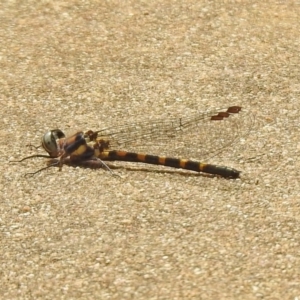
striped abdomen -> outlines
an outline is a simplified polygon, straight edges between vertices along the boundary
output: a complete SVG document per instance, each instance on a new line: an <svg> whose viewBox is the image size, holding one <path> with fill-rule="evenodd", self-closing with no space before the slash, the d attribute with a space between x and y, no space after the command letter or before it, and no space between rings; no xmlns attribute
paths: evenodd
<svg viewBox="0 0 300 300"><path fill-rule="evenodd" d="M186 159L182 159L167 157L157 156L124 151L103 151L102 153L98 152L97 155L100 159L105 160L112 161L116 160L119 161L140 162L150 164L160 165L190 170L198 172L202 172L206 173L219 175L228 178L239 178L240 171L231 168L209 164L199 162Z"/></svg>

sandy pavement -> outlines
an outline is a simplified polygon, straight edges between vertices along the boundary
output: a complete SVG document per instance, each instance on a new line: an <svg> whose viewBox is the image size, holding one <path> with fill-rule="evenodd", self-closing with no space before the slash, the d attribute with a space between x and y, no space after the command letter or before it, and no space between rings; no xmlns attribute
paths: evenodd
<svg viewBox="0 0 300 300"><path fill-rule="evenodd" d="M300 1L198 1L155 1L13 1L3 0L0 7L0 242L0 299L300 299L300 196L300 130L299 126L300 90ZM39 145L41 137L48 129L60 128L68 134L81 130L96 129L160 118L187 117L195 113L239 104L244 109L234 122L226 121L217 132L221 146L227 138L229 142L220 153L214 154L209 132L192 130L181 138L186 148L177 153L177 143L151 142L144 151L155 154L176 155L231 167L242 171L240 179L232 180L168 168L132 163L109 163L118 177L106 171L64 166L61 173L54 167L29 178L23 175L46 166L46 160L35 159L13 164L8 161L43 152L28 148L28 144ZM210 153L205 155L200 150L206 147ZM142 149L142 144L137 142L136 149Z"/></svg>

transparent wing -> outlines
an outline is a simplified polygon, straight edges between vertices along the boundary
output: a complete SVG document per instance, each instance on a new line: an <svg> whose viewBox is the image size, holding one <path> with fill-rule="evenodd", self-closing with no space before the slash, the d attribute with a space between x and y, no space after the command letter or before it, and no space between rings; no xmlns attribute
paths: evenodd
<svg viewBox="0 0 300 300"><path fill-rule="evenodd" d="M228 108L224 108L203 112L198 112L191 115L186 115L179 118L159 119L136 123L129 123L119 126L107 128L98 131L98 137L110 140L110 149L115 150L124 150L136 152L142 152L151 154L172 156L201 159L214 156L233 144L240 138L248 134L253 126L254 119L252 114L248 111L243 109L237 110L233 113L227 113ZM214 119L216 116L218 120Z"/></svg>

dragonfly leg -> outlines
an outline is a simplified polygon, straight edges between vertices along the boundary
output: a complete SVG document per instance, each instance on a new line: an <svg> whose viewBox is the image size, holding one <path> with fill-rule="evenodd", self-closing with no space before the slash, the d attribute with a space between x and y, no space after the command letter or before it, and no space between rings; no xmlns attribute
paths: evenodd
<svg viewBox="0 0 300 300"><path fill-rule="evenodd" d="M40 169L34 172L27 173L26 172L25 177L29 176L31 177L38 173L40 173L42 171L57 165L59 164L59 161L54 161L56 162L52 163L46 167Z"/></svg>

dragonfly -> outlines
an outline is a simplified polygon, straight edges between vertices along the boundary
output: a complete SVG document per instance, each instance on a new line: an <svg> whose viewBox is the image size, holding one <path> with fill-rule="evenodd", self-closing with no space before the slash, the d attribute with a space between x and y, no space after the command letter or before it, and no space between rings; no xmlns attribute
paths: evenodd
<svg viewBox="0 0 300 300"><path fill-rule="evenodd" d="M239 123L235 118L233 122L226 124L225 120L233 118L242 112L242 107L237 105L222 109L216 109L202 113L198 113L182 118L173 118L165 120L148 121L136 123L128 123L121 126L110 127L97 131L89 130L85 132L81 131L67 137L62 130L58 129L49 130L43 136L41 140L41 145L35 148L41 147L49 154L35 154L13 162L22 162L28 159L40 157L45 158L56 159L51 164L34 172L25 175L34 175L44 170L57 165L60 171L64 164L68 162L75 165L94 168L103 167L110 170L104 161L120 161L135 162L172 167L220 176L226 178L230 178L237 179L240 175L241 171L228 167L205 163L196 160L149 154L133 151L125 150L132 145L152 144L156 141L167 143L178 135L184 147L185 136L190 132L199 132L199 141L203 149L206 149L208 153L221 152L226 147L231 145L238 136ZM204 135L208 138L207 144L201 142ZM225 122L219 126L214 125L217 122ZM227 131L225 131L226 125L230 126ZM222 136L222 132L227 132L225 136Z"/></svg>

